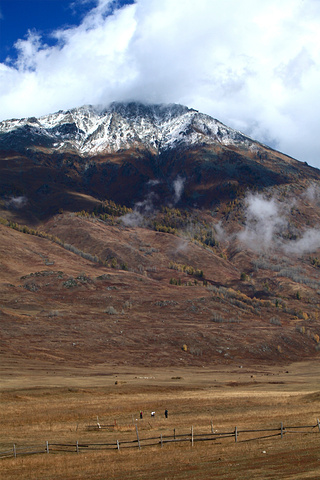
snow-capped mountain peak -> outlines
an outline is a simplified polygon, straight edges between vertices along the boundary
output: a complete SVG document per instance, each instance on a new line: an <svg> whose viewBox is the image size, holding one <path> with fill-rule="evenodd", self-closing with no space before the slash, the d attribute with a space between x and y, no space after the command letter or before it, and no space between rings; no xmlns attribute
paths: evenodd
<svg viewBox="0 0 320 480"><path fill-rule="evenodd" d="M22 148L35 149L42 148L73 152L83 156L92 156L104 153L111 153L132 148L150 150L156 153L176 147L183 148L198 145L210 145L218 143L226 145L243 143L249 146L254 142L249 138L237 131L227 127L211 117L182 105L173 104L167 105L147 105L135 102L125 103L114 102L105 109L89 105L65 111L61 111L38 118L31 117L18 120L16 119L0 122L0 143L7 148Z"/></svg>

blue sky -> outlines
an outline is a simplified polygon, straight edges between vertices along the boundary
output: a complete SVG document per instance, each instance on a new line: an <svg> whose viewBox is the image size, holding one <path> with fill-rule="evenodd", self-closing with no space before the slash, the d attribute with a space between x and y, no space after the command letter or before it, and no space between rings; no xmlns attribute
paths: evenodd
<svg viewBox="0 0 320 480"><path fill-rule="evenodd" d="M17 40L25 38L29 30L33 30L41 33L44 41L49 45L54 45L55 42L51 35L52 31L61 28L68 28L79 25L85 16L96 4L96 0L86 0L84 3L65 0L0 0L0 62L16 60L17 52L14 45ZM134 3L134 0L118 0L110 10L110 14L116 5L121 6L128 4Z"/></svg>
<svg viewBox="0 0 320 480"><path fill-rule="evenodd" d="M16 52L13 46L17 40L23 38L27 35L28 30L36 30L41 32L46 42L51 44L50 33L59 27L64 27L79 24L89 6L80 6L76 9L71 6L68 1L60 0L0 0L0 5L2 18L0 24L0 62L5 61L8 56L16 58Z"/></svg>
<svg viewBox="0 0 320 480"><path fill-rule="evenodd" d="M113 101L138 101L156 103L180 103L204 112L268 145L309 164L320 167L320 0L183 0L137 0L133 1L107 0L0 0L0 120L41 115L86 104L107 104Z"/></svg>

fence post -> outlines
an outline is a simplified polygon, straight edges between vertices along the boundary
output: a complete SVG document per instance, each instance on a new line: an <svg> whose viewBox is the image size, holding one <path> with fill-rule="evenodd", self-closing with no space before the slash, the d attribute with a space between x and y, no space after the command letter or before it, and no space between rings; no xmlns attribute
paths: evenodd
<svg viewBox="0 0 320 480"><path fill-rule="evenodd" d="M319 419L317 419L317 423L319 431L320 433L320 424Z"/></svg>
<svg viewBox="0 0 320 480"><path fill-rule="evenodd" d="M235 443L237 443L238 431L237 427L236 425L234 433L235 435Z"/></svg>
<svg viewBox="0 0 320 480"><path fill-rule="evenodd" d="M191 446L193 447L194 440L193 433L193 425L191 428Z"/></svg>
<svg viewBox="0 0 320 480"><path fill-rule="evenodd" d="M76 451L78 455L79 453L79 446L78 441L77 439L76 446Z"/></svg>
<svg viewBox="0 0 320 480"><path fill-rule="evenodd" d="M176 438L176 430L175 429L173 430L174 434L174 441Z"/></svg>
<svg viewBox="0 0 320 480"><path fill-rule="evenodd" d="M211 433L213 434L214 433L213 424L213 420L211 420Z"/></svg>
<svg viewBox="0 0 320 480"><path fill-rule="evenodd" d="M138 446L140 450L141 448L139 437L138 431L137 424L135 425L137 438L138 442Z"/></svg>
<svg viewBox="0 0 320 480"><path fill-rule="evenodd" d="M283 439L283 422L281 422L281 439Z"/></svg>
<svg viewBox="0 0 320 480"><path fill-rule="evenodd" d="M17 452L16 445L14 442L13 447L13 454L14 458L17 458Z"/></svg>
<svg viewBox="0 0 320 480"><path fill-rule="evenodd" d="M46 453L49 454L49 443L50 442L46 441Z"/></svg>
<svg viewBox="0 0 320 480"><path fill-rule="evenodd" d="M118 439L117 442L117 449L120 450L120 444Z"/></svg>

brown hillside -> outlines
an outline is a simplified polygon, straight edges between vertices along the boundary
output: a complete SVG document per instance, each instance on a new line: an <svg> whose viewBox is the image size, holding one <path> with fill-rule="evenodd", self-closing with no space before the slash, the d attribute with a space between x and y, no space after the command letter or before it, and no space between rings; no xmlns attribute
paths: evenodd
<svg viewBox="0 0 320 480"><path fill-rule="evenodd" d="M104 148L101 152L77 149L74 135L80 134L76 123L56 126L68 145L58 150L53 128L39 137L32 122L20 128L12 128L1 134L0 165L0 268L2 287L0 295L1 358L36 359L45 361L96 364L108 361L118 364L155 365L209 365L213 363L243 363L252 359L270 362L281 362L318 356L320 333L319 313L320 297L320 171L300 162L210 120L200 116L202 121L175 124L167 147L151 141L136 117L132 126L136 140L122 145L120 123L104 133ZM128 112L127 123L137 109L129 105L120 109ZM149 141L145 143L136 136L138 123L141 137ZM179 107L175 111L178 116L187 110ZM139 106L150 116L152 110ZM117 137L123 147L115 148ZM214 129L205 128L205 121Z"/></svg>
<svg viewBox="0 0 320 480"><path fill-rule="evenodd" d="M274 267L277 258L268 258L269 264L254 270L252 260L261 261L267 256L236 247L236 243L210 247L185 237L154 231L143 227L129 228L121 224L73 214L61 214L42 225L42 238L1 225L1 325L1 355L3 359L14 358L19 362L27 358L53 362L67 362L74 365L110 362L114 364L159 365L209 365L213 363L244 363L252 359L271 362L281 362L318 355L317 350L320 331L316 286L319 277L316 269L307 258L299 260L295 257L295 266L301 263L312 285L299 283L291 278L280 276ZM59 237L60 244L53 242L48 235Z"/></svg>

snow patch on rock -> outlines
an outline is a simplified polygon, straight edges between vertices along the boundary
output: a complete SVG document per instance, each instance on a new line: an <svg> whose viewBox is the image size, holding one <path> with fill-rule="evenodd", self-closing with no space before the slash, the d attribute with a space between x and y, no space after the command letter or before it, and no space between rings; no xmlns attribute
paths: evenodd
<svg viewBox="0 0 320 480"><path fill-rule="evenodd" d="M131 103L114 103L103 109L98 107L86 106L66 111L62 111L37 118L14 119L0 122L0 133L9 137L22 131L29 144L25 147L36 148L40 145L44 145L49 148L65 151L72 151L83 156L92 156L104 153L111 153L132 148L147 149L156 153L173 148L186 148L191 146L220 144L225 145L235 145L244 144L249 147L256 142L237 131L227 127L217 120L190 108L180 105L146 105L133 102Z"/></svg>

